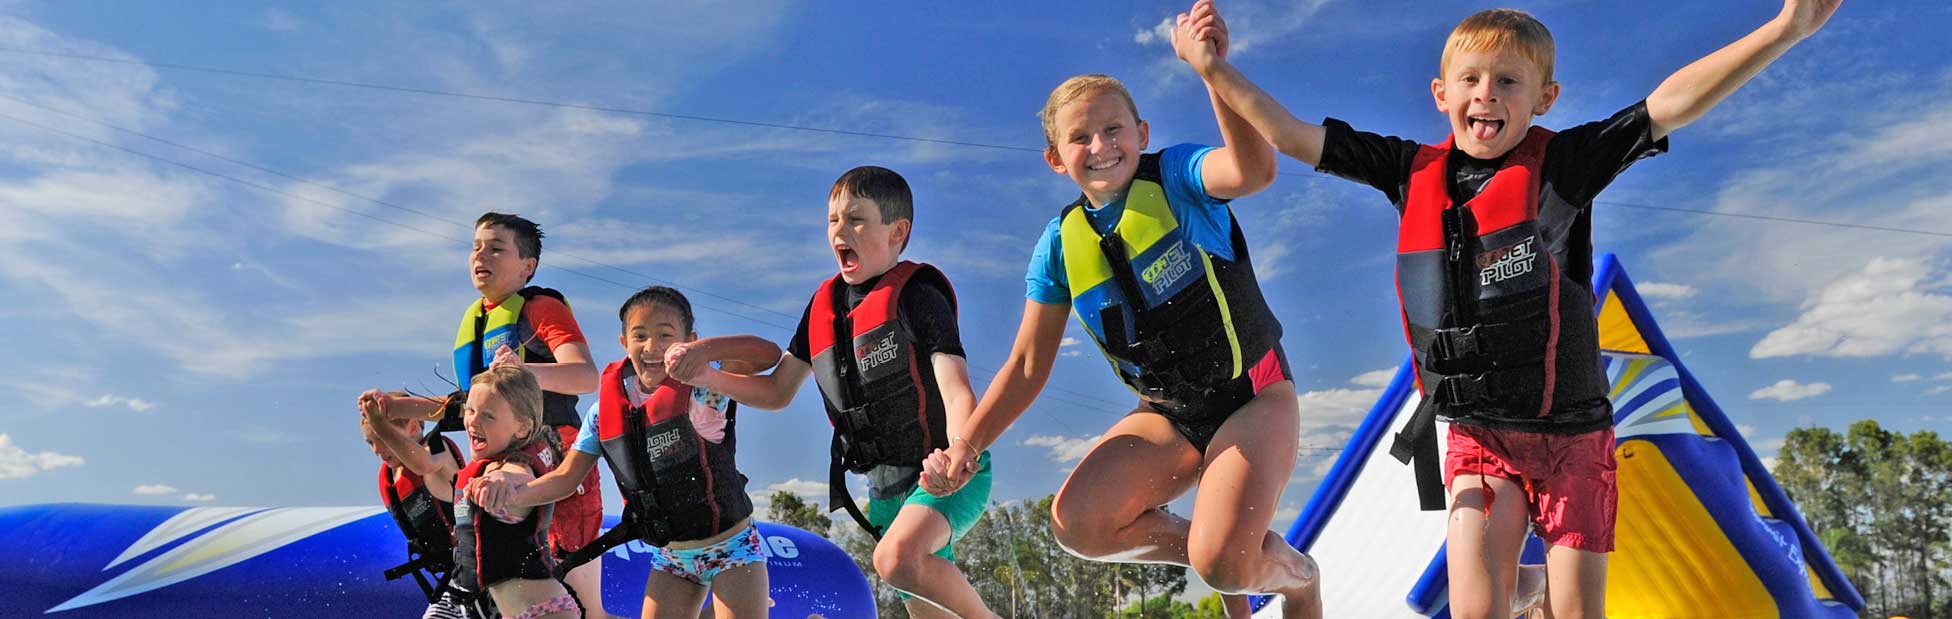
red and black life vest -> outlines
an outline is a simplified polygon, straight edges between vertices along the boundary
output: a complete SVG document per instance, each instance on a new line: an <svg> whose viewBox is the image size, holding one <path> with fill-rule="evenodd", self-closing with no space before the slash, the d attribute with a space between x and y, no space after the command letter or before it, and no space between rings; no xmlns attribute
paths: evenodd
<svg viewBox="0 0 1952 619"><path fill-rule="evenodd" d="M475 459L457 473L455 479L455 546L454 550L455 570L450 579L452 584L474 595L484 594L489 587L509 579L553 579L555 559L547 536L553 513L553 504L534 506L532 515L516 523L505 523L464 498L465 489L471 480L485 473L488 466L502 461L512 461L525 465L539 478L554 468L556 459L547 441L539 439L498 459ZM539 428L538 432L550 432L548 428Z"/></svg>
<svg viewBox="0 0 1952 619"><path fill-rule="evenodd" d="M1558 202L1542 205L1541 169L1553 131L1534 126L1473 199L1455 206L1450 193L1449 138L1442 145L1421 147L1413 162L1401 214L1397 258L1397 283L1407 338L1412 349L1424 402L1391 451L1402 461L1428 452L1427 463L1417 463L1426 510L1442 508L1441 481L1431 490L1436 464L1433 420L1439 416L1459 423L1536 432L1587 431L1595 406L1604 409L1607 386L1597 348L1597 326L1590 284L1582 281L1587 268L1568 264L1568 247L1586 247L1569 239L1581 214L1576 206ZM1556 412L1579 412L1579 419L1554 419Z"/></svg>
<svg viewBox="0 0 1952 619"><path fill-rule="evenodd" d="M821 285L812 299L806 330L814 375L835 431L830 454L830 502L835 507L856 511L841 474L845 471L864 473L879 465L918 467L933 450L948 448L945 406L933 376L931 360L916 350L914 330L901 315L900 302L905 285L936 286L955 308L955 296L946 276L930 265L903 260L881 276L853 309L846 308L847 283L837 275ZM878 533L860 516L855 517L871 533Z"/></svg>
<svg viewBox="0 0 1952 619"><path fill-rule="evenodd" d="M745 490L747 480L735 467L735 402L725 399L725 427L722 442L713 443L698 433L690 417L693 407L712 405L698 398L723 398L669 379L655 388L642 406L631 406L625 382L638 380L634 368L627 360L611 363L602 373L599 395L598 434L601 448L625 501L625 520L637 538L659 547L678 540L698 540L713 537L750 516L754 507Z"/></svg>
<svg viewBox="0 0 1952 619"><path fill-rule="evenodd" d="M410 471L403 471L396 482L393 467L382 464L378 474L378 489L384 505L407 540L409 561L386 571L387 580L392 580L411 572L432 601L438 597L438 584L453 568L453 504L436 498L425 486L423 479ZM458 467L463 463L458 448L450 439L425 440L432 454L448 454ZM431 581L420 574L423 570L432 575Z"/></svg>

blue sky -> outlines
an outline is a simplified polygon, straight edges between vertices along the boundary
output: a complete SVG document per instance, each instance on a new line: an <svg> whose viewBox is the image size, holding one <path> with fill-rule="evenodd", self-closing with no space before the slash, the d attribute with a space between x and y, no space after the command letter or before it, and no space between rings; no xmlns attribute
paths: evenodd
<svg viewBox="0 0 1952 619"><path fill-rule="evenodd" d="M908 176L918 196L917 232L908 256L942 265L959 287L964 338L980 389L1001 362L1020 316L1023 268L1042 225L1078 191L1042 163L1036 113L1050 87L1073 73L1106 72L1127 80L1153 130L1153 146L1218 140L1205 92L1154 31L1180 3L1130 2L849 6L782 1L562 7L524 3L337 3L273 9L247 4L0 3L0 276L15 351L0 367L0 504L52 502L346 506L373 501L373 459L358 438L353 396L369 386L441 391L455 319L473 295L464 269L468 222L485 209L526 213L548 231L539 283L566 291L600 361L617 359L615 307L635 288L655 282L680 285L698 306L701 335L751 332L784 341L813 287L835 268L822 237L827 187L852 165L885 164ZM1690 365L1765 456L1790 428L1875 418L1897 430L1945 429L1952 413L1952 201L1952 70L1937 39L1952 23L1945 4L1858 2L1701 122L1675 135L1671 154L1639 163L1599 199L1595 244L1621 255ZM1379 193L1284 162L1284 175L1268 191L1236 202L1302 392L1304 454L1276 521L1285 526L1403 352L1390 271L1395 219ZM1229 1L1237 64L1299 115L1429 141L1443 137L1427 88L1447 28L1487 3ZM1779 5L1749 2L1546 2L1523 4L1555 30L1563 99L1540 123L1555 128L1601 118L1640 99L1672 71L1763 23ZM1053 493L1083 448L1131 404L1094 349L1068 345L1047 393L997 446L998 501ZM810 384L784 413L742 412L740 461L755 493L781 487L823 500L827 426ZM809 132L186 71L171 64L1018 147L999 149ZM1943 233L1934 235L1674 213L1635 204ZM125 59L112 64L19 53L20 49ZM223 157L193 152L96 124L120 126ZM118 146L234 178L227 179L122 151Z"/></svg>

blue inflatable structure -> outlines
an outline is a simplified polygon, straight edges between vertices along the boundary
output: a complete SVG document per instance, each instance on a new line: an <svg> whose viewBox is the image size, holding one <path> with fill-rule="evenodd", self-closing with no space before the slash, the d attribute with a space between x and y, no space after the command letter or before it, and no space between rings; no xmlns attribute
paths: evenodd
<svg viewBox="0 0 1952 619"><path fill-rule="evenodd" d="M53 504L0 508L0 606L0 616L69 619L167 617L419 617L427 602L411 577L387 582L381 574L406 560L405 542L391 517L378 507L185 507ZM759 523L767 554L775 618L873 618L876 612L868 582L849 555L824 538L791 526ZM603 559L603 601L609 613L637 617L649 571L648 546L635 542L612 549ZM616 526L618 516L607 516L605 526Z"/></svg>

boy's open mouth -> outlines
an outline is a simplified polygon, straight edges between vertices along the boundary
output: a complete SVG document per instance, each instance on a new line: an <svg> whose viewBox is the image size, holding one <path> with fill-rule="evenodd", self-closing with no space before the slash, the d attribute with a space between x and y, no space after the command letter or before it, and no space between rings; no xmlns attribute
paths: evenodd
<svg viewBox="0 0 1952 619"><path fill-rule="evenodd" d="M855 251L845 245L836 245L834 249L836 257L842 272L851 272L859 268L860 261Z"/></svg>
<svg viewBox="0 0 1952 619"><path fill-rule="evenodd" d="M1124 157L1120 156L1112 159L1095 164L1089 164L1086 166L1089 171L1096 172L1103 172L1114 168L1122 163Z"/></svg>
<svg viewBox="0 0 1952 619"><path fill-rule="evenodd" d="M1505 125L1505 121L1488 118L1476 117L1467 118L1470 133L1477 141L1488 142L1497 136Z"/></svg>
<svg viewBox="0 0 1952 619"><path fill-rule="evenodd" d="M477 267L473 269L472 273L475 278L484 280L490 278L493 274L491 270L485 267Z"/></svg>

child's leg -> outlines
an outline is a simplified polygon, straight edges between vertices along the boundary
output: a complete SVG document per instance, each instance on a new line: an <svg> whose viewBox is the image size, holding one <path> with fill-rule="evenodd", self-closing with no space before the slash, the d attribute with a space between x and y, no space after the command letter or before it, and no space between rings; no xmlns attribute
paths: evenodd
<svg viewBox="0 0 1952 619"><path fill-rule="evenodd" d="M1547 569L1550 616L1556 619L1598 619L1604 617L1607 555L1565 546L1548 546L1547 557Z"/></svg>
<svg viewBox="0 0 1952 619"><path fill-rule="evenodd" d="M1189 521L1157 508L1185 493L1197 481L1202 456L1163 416L1145 411L1128 415L1112 426L1072 472L1058 492L1053 503L1053 532L1060 545L1073 554L1092 560L1161 562L1187 565L1186 543Z"/></svg>
<svg viewBox="0 0 1952 619"><path fill-rule="evenodd" d="M958 616L968 619L984 619L997 616L986 607L969 581L951 561L934 553L950 544L953 531L947 517L928 506L911 503L903 506L875 548L873 560L876 571L889 585L920 598L905 600L911 617ZM930 602L950 611L953 615L938 614Z"/></svg>
<svg viewBox="0 0 1952 619"><path fill-rule="evenodd" d="M1284 381L1267 386L1223 423L1208 446L1199 492L1195 499L1188 551L1191 565L1202 580L1222 593L1276 593L1284 595L1284 618L1320 617L1319 574L1314 563L1269 529L1277 501L1292 472L1296 456L1299 418L1292 382Z"/></svg>
<svg viewBox="0 0 1952 619"><path fill-rule="evenodd" d="M564 574L564 581L571 587L578 602L585 610L585 619L601 619L609 617L602 605L600 576L602 560L600 556Z"/></svg>
<svg viewBox="0 0 1952 619"><path fill-rule="evenodd" d="M711 587L714 613L713 619L762 619L768 616L770 601L769 577L765 562L756 562L733 567L720 572L711 580Z"/></svg>
<svg viewBox="0 0 1952 619"><path fill-rule="evenodd" d="M1473 474L1458 474L1452 479L1447 544L1450 613L1455 619L1507 619L1510 615L1519 559L1528 530L1529 508L1524 487L1508 478Z"/></svg>
<svg viewBox="0 0 1952 619"><path fill-rule="evenodd" d="M699 616L699 609L703 606L708 589L703 585L663 571L652 569L646 583L641 613L641 619L693 619Z"/></svg>

